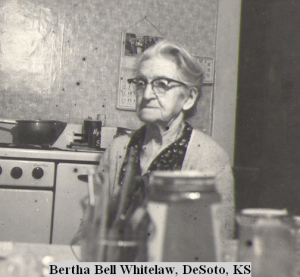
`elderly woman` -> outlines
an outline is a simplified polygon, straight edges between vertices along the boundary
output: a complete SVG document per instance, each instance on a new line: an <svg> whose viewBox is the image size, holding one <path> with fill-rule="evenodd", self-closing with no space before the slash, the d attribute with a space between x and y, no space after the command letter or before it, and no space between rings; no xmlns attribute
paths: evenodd
<svg viewBox="0 0 300 277"><path fill-rule="evenodd" d="M130 136L126 135L115 138L111 145L104 154L100 162L97 182L109 187L110 201L117 200L127 174L146 177L155 170L187 170L212 171L216 173L216 186L222 197L223 206L221 219L223 224L225 237L232 237L233 225L234 203L233 178L229 158L225 152L211 137L192 127L185 120L193 114L201 94L203 73L196 60L184 49L174 44L164 40L149 48L139 57L137 65L135 78L127 80L136 92L137 114L144 125ZM136 149L137 157L132 161L131 172L127 172L130 158L130 149Z"/></svg>

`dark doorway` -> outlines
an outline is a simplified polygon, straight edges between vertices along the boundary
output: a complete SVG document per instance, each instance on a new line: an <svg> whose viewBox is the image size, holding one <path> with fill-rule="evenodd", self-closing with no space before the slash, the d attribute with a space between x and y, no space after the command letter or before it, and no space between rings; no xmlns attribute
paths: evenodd
<svg viewBox="0 0 300 277"><path fill-rule="evenodd" d="M238 89L237 107L236 138L234 168L236 183L236 204L238 210L249 207L287 208L292 214L300 214L300 37L299 33L300 27L300 0L243 0L242 5Z"/></svg>

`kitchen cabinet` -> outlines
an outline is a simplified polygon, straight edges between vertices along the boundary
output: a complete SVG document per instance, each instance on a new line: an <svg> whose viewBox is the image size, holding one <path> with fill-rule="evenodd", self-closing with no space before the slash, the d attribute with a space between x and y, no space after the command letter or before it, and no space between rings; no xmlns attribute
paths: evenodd
<svg viewBox="0 0 300 277"><path fill-rule="evenodd" d="M98 165L69 163L58 163L57 168L55 198L54 211L52 244L70 244L75 235L78 230L83 217L83 201L88 195L88 186L87 182L78 179L78 176L88 174L89 170L95 170Z"/></svg>

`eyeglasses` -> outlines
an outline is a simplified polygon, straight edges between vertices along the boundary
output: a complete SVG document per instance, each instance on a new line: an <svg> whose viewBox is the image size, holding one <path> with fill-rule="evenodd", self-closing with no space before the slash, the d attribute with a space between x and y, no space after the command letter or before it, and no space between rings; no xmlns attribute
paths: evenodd
<svg viewBox="0 0 300 277"><path fill-rule="evenodd" d="M136 93L143 93L145 90L148 84L150 84L155 95L159 97L164 96L167 91L173 88L180 86L187 86L187 85L179 81L167 78L159 78L155 79L150 82L142 78L133 78L127 80L130 85Z"/></svg>

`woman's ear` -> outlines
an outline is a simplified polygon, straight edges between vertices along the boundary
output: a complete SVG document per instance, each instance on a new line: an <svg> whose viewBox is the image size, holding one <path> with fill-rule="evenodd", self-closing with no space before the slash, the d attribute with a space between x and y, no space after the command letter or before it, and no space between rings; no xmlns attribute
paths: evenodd
<svg viewBox="0 0 300 277"><path fill-rule="evenodd" d="M194 87L192 88L190 88L187 93L188 93L188 96L183 106L183 110L186 111L191 109L194 105L198 98L199 93L197 89Z"/></svg>

